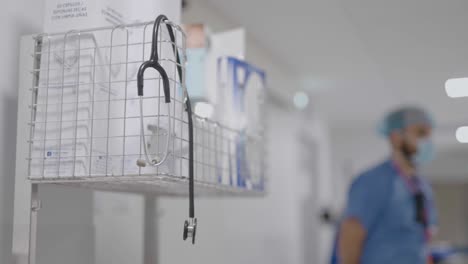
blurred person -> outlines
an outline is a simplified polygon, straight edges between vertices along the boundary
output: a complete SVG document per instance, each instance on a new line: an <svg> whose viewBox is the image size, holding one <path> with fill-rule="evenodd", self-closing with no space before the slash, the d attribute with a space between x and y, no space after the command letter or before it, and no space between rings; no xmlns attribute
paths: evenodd
<svg viewBox="0 0 468 264"><path fill-rule="evenodd" d="M391 150L391 155L389 159L365 171L354 180L349 191L348 200L343 219L340 225L337 237L337 251L333 261L342 264L422 264L431 263L428 250L428 244L435 229L436 223L436 213L431 186L420 174L420 166L428 163L433 159L434 151L431 136L433 125L432 119L424 110L414 107L405 107L392 112L385 117L381 131L390 144Z"/></svg>

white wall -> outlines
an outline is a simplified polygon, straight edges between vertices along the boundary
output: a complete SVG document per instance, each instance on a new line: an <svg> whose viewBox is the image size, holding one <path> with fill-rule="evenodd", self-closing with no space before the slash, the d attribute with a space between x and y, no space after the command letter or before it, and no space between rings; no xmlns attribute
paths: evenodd
<svg viewBox="0 0 468 264"><path fill-rule="evenodd" d="M95 248L95 258L93 263L98 264L105 264L109 263L116 264L122 264L133 263L138 264L143 263L143 206L144 200L142 195L113 193L105 192L95 192L94 197L94 214L93 219L95 230L94 236Z"/></svg>
<svg viewBox="0 0 468 264"><path fill-rule="evenodd" d="M329 263L332 243L334 236L334 226L327 223L323 222L320 216L324 209L334 208L339 192L336 191L339 186L336 176L332 172L331 153L331 140L329 132L328 125L314 108L314 103L312 102L309 108L301 114L298 114L299 123L296 144L296 148L299 149L297 159L293 164L301 169L299 173L300 179L296 179L295 183L297 192L301 191L296 203L301 204L302 208L300 212L301 224L300 222L302 242L302 263L306 264L311 263Z"/></svg>
<svg viewBox="0 0 468 264"><path fill-rule="evenodd" d="M89 190L63 187L59 186L39 186L39 196L42 202L43 206L38 215L38 243L37 264L93 264L95 252L93 216L93 192Z"/></svg>
<svg viewBox="0 0 468 264"><path fill-rule="evenodd" d="M466 203L468 196L468 185L466 184L434 184L434 193L436 200L436 205L438 208L439 217L438 222L439 225L437 235L434 241L445 241L457 246L466 246L468 242L468 225L466 220L468 216L468 210Z"/></svg>
<svg viewBox="0 0 468 264"><path fill-rule="evenodd" d="M363 170L376 163L383 160L389 156L389 149L385 140L378 135L377 126L375 125L370 124L366 125L351 127L335 127L330 130L333 144L333 157L335 169L343 171L345 179L350 179Z"/></svg>
<svg viewBox="0 0 468 264"><path fill-rule="evenodd" d="M0 11L0 32L2 32L2 40L0 43L0 69L1 73L0 86L0 104L2 107L0 118L0 148L2 151L2 157L0 161L0 263L11 263L12 260L11 253L13 213L15 157L16 120L18 75L19 39L21 35L36 32L40 29L42 22L42 0L19 0L17 1L3 1Z"/></svg>

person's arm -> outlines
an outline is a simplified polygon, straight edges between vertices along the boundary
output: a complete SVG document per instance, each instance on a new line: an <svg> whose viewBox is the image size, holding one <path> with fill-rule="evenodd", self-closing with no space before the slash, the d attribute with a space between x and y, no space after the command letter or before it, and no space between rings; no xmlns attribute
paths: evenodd
<svg viewBox="0 0 468 264"><path fill-rule="evenodd" d="M349 192L347 205L343 221L340 227L340 231L338 239L338 256L341 264L359 264L364 254L366 239L372 226L379 221L379 214L385 209L391 190L388 186L391 186L391 175L379 170L359 176L353 183Z"/></svg>
<svg viewBox="0 0 468 264"><path fill-rule="evenodd" d="M338 243L338 249L339 259L341 260L341 264L359 264L366 235L366 231L362 225L357 219L353 218L347 218L341 225L339 238Z"/></svg>
<svg viewBox="0 0 468 264"><path fill-rule="evenodd" d="M428 203L427 207L429 219L429 225L428 229L429 233L428 242L429 244L433 242L434 241L434 237L437 235L438 217L433 192L431 187L428 183L427 186L427 198ZM435 263L432 257L432 254L429 254L427 264L431 264Z"/></svg>
<svg viewBox="0 0 468 264"><path fill-rule="evenodd" d="M425 187L425 193L427 201L427 205L428 215L429 219L428 219L430 239L437 235L438 223L438 216L437 209L436 207L434 194L431 186L426 180L425 184L424 189Z"/></svg>

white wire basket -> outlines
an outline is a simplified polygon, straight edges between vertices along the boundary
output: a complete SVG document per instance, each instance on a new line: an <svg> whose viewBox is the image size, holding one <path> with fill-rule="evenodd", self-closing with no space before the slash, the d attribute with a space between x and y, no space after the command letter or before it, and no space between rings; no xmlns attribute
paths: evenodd
<svg viewBox="0 0 468 264"><path fill-rule="evenodd" d="M29 140L28 177L32 183L48 183L113 191L147 193L167 195L188 195L187 185L189 176L189 131L185 100L187 96L184 77L179 78L178 69L185 76L186 53L184 32L180 27L168 21L163 22L164 26L158 32L157 46L152 42L153 22L71 31L65 33L41 34L34 37L35 50L32 55L34 63L32 71L30 134ZM229 128L212 120L193 115L194 174L196 195L246 195L262 194L264 190L264 159L263 126L259 123L255 135ZM144 96L138 96L138 69L152 54L152 47L157 47L158 56L157 60L168 75L170 104L163 88L163 79L157 71L146 71L144 78ZM248 147L247 160L240 160L237 151L240 143ZM173 42L166 27L172 27L175 37ZM240 187L235 183L241 178L246 184Z"/></svg>

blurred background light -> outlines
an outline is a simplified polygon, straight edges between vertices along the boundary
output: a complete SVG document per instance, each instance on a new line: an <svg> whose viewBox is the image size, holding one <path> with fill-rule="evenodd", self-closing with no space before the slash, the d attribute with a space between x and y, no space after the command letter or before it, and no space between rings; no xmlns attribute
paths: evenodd
<svg viewBox="0 0 468 264"><path fill-rule="evenodd" d="M302 92L296 92L294 95L293 100L295 107L301 110L306 108L308 106L309 102L309 96L305 93L301 91Z"/></svg>
<svg viewBox="0 0 468 264"><path fill-rule="evenodd" d="M456 136L457 140L461 143L468 143L468 127L459 127L456 132Z"/></svg>
<svg viewBox="0 0 468 264"><path fill-rule="evenodd" d="M445 84L445 89L448 96L454 98L463 97L467 97L468 95L468 78L456 78L452 79L448 79Z"/></svg>

